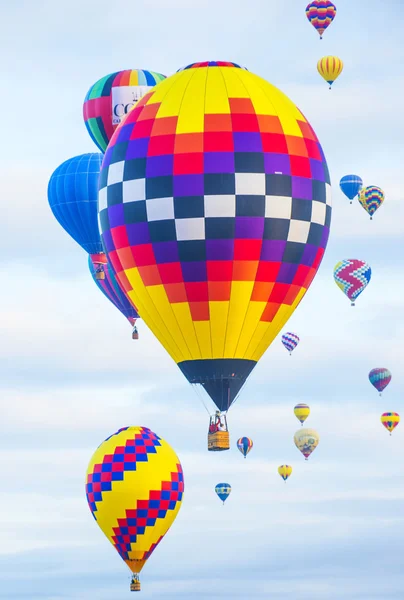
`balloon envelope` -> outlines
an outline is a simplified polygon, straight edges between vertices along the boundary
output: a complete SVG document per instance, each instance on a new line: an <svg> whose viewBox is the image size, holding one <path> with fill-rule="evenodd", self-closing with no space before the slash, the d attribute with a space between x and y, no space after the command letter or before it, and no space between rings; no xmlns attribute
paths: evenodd
<svg viewBox="0 0 404 600"><path fill-rule="evenodd" d="M388 369L384 368L373 368L369 373L369 380L371 384L375 387L380 394L381 394L386 387L387 387L390 382L392 377L391 373Z"/></svg>
<svg viewBox="0 0 404 600"><path fill-rule="evenodd" d="M342 60L337 57L333 56L326 56L319 60L317 64L317 68L319 73L325 81L329 83L331 89L332 84L334 83L341 73L343 69L343 64Z"/></svg>
<svg viewBox="0 0 404 600"><path fill-rule="evenodd" d="M216 485L215 490L215 491L218 496L222 501L224 503L226 499L227 499L231 492L231 488L230 484L226 483L220 483Z"/></svg>
<svg viewBox="0 0 404 600"><path fill-rule="evenodd" d="M241 437L243 438L239 438L237 442L237 446L240 452L242 453L244 457L246 457L248 453L249 453L253 446L253 442L250 438L246 437Z"/></svg>
<svg viewBox="0 0 404 600"><path fill-rule="evenodd" d="M359 176L355 175L347 175L342 177L340 181L340 187L342 191L345 195L347 197L351 200L356 197L359 193L363 186L363 181Z"/></svg>
<svg viewBox="0 0 404 600"><path fill-rule="evenodd" d="M335 5L328 0L314 0L308 4L306 8L306 15L309 21L317 31L319 34L321 39L324 32L329 26L335 18L337 10Z"/></svg>
<svg viewBox="0 0 404 600"><path fill-rule="evenodd" d="M319 442L319 434L313 429L304 429L299 430L295 433L294 440L296 446L304 456L307 459L316 448Z"/></svg>
<svg viewBox="0 0 404 600"><path fill-rule="evenodd" d="M202 385L220 410L228 410L253 368L303 298L320 265L328 239L331 216L331 190L327 165L319 142L308 122L290 100L268 82L231 63L214 62L192 65L165 80L141 100L115 132L105 156L100 180L99 207L103 241L117 277L144 320L176 362L189 382Z"/></svg>
<svg viewBox="0 0 404 600"><path fill-rule="evenodd" d="M381 205L384 201L385 197L384 193L382 189L376 186L369 186L361 190L358 197L359 202L361 205L368 213L371 217Z"/></svg>
<svg viewBox="0 0 404 600"><path fill-rule="evenodd" d="M310 413L310 409L308 405L303 403L301 403L296 405L294 409L294 413L298 420L303 424L305 420L306 420Z"/></svg>
<svg viewBox="0 0 404 600"><path fill-rule="evenodd" d="M346 259L339 262L334 269L334 278L335 282L345 295L350 299L353 305L358 296L365 290L371 279L371 267L364 261L356 259Z"/></svg>
<svg viewBox="0 0 404 600"><path fill-rule="evenodd" d="M296 334L289 332L283 335L282 336L282 342L284 346L289 352L291 354L292 352L297 346L300 340L300 339Z"/></svg>
<svg viewBox="0 0 404 600"><path fill-rule="evenodd" d="M278 472L279 474L285 482L288 478L289 478L292 473L292 467L288 465L283 465L278 468Z"/></svg>
<svg viewBox="0 0 404 600"><path fill-rule="evenodd" d="M398 413L394 412L385 412L381 417L381 421L384 427L391 433L398 425L400 421L400 417Z"/></svg>

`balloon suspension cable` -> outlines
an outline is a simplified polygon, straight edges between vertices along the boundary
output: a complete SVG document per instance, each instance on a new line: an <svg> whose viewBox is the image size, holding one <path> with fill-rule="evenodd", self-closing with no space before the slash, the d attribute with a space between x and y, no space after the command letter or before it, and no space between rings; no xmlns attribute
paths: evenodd
<svg viewBox="0 0 404 600"><path fill-rule="evenodd" d="M203 398L203 394L201 390L199 389L198 384L190 384L192 389L194 390L194 392L210 417L211 413L207 407L207 406Z"/></svg>

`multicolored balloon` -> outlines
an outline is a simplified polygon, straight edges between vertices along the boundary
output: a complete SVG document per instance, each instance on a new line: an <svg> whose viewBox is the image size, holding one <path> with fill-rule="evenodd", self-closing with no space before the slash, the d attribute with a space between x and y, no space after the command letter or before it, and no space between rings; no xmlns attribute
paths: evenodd
<svg viewBox="0 0 404 600"><path fill-rule="evenodd" d="M231 492L231 488L230 484L226 483L220 483L216 485L215 490L215 491L218 496L222 501L224 505L224 503L230 494Z"/></svg>
<svg viewBox="0 0 404 600"><path fill-rule="evenodd" d="M306 8L306 15L309 21L319 34L321 39L324 32L329 26L335 18L337 10L335 5L328 0L312 0Z"/></svg>
<svg viewBox="0 0 404 600"><path fill-rule="evenodd" d="M317 64L317 69L319 73L328 84L329 82L330 90L332 85L342 72L343 68L343 61L337 57L333 56L326 56L319 60Z"/></svg>
<svg viewBox="0 0 404 600"><path fill-rule="evenodd" d="M83 108L84 123L91 138L101 151L105 152L114 131L135 104L141 98L160 82L165 79L164 75L150 71L137 69L116 72L102 78L92 85L85 98Z"/></svg>
<svg viewBox="0 0 404 600"><path fill-rule="evenodd" d="M300 340L300 338L295 334L289 332L283 335L282 336L282 343L287 350L288 350L290 355L292 355L292 351L296 348Z"/></svg>
<svg viewBox="0 0 404 600"><path fill-rule="evenodd" d="M308 417L310 413L310 407L306 404L302 403L298 403L294 408L294 413L297 418L301 423L303 426L303 424Z"/></svg>
<svg viewBox="0 0 404 600"><path fill-rule="evenodd" d="M391 436L393 430L397 427L400 421L400 417L398 413L394 412L385 412L381 417L381 421L384 427L389 431Z"/></svg>
<svg viewBox="0 0 404 600"><path fill-rule="evenodd" d="M161 541L176 518L182 502L184 487L183 471L179 459L170 445L146 427L125 427L108 437L97 449L91 459L87 470L86 483L86 494L91 513L102 531L134 574L138 575L146 562Z"/></svg>
<svg viewBox="0 0 404 600"><path fill-rule="evenodd" d="M382 189L376 186L369 186L361 190L358 197L359 202L363 208L367 211L370 216L371 221L374 214L384 201L385 197L384 193Z"/></svg>
<svg viewBox="0 0 404 600"><path fill-rule="evenodd" d="M304 456L307 461L311 453L317 448L320 439L318 433L314 429L310 429L304 428L296 432L294 436L294 441L296 446Z"/></svg>
<svg viewBox="0 0 404 600"><path fill-rule="evenodd" d="M320 265L328 239L331 214L331 186L326 162L319 141L306 119L288 98L265 80L231 63L211 62L192 65L166 79L140 100L114 134L105 155L100 179L99 212L103 241L110 261L120 283L148 326L173 358L189 382L202 385L220 411L226 411L235 399L255 365L297 307L310 285Z"/></svg>
<svg viewBox="0 0 404 600"><path fill-rule="evenodd" d="M292 467L288 465L283 465L278 468L278 472L279 474L285 482L289 478L292 473Z"/></svg>
<svg viewBox="0 0 404 600"><path fill-rule="evenodd" d="M358 195L361 190L363 186L363 180L359 176L355 175L347 175L342 177L340 181L340 187L342 191L349 200L352 205L352 200Z"/></svg>
<svg viewBox="0 0 404 600"><path fill-rule="evenodd" d="M385 368L373 368L369 373L369 379L370 383L374 386L379 393L381 397L383 390L387 387L391 380L392 376L391 372Z"/></svg>
<svg viewBox="0 0 404 600"><path fill-rule="evenodd" d="M243 455L245 459L248 453L249 453L253 446L253 442L250 438L246 437L241 437L243 438L239 438L237 442L237 446L240 451Z"/></svg>
<svg viewBox="0 0 404 600"><path fill-rule="evenodd" d="M356 259L346 259L339 262L334 269L334 279L336 284L351 301L351 305L355 306L355 301L358 297L365 289L369 283L371 278L371 267L364 261Z"/></svg>

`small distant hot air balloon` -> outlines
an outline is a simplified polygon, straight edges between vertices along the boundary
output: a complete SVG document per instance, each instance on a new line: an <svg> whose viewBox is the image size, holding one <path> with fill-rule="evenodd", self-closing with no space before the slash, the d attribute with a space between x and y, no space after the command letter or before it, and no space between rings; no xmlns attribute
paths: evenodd
<svg viewBox="0 0 404 600"><path fill-rule="evenodd" d="M350 198L350 204L352 204L352 200L358 195L363 186L363 181L359 176L355 175L347 175L342 177L340 181L340 187L342 191L349 200Z"/></svg>
<svg viewBox="0 0 404 600"><path fill-rule="evenodd" d="M317 64L317 68L319 73L328 84L329 82L330 90L332 85L342 72L343 68L343 61L337 57L333 56L326 56L319 60Z"/></svg>
<svg viewBox="0 0 404 600"><path fill-rule="evenodd" d="M283 335L282 336L282 342L284 346L289 352L290 355L292 355L292 351L296 348L300 340L300 338L295 334L289 332Z"/></svg>
<svg viewBox="0 0 404 600"><path fill-rule="evenodd" d="M321 39L324 32L329 26L335 18L337 10L335 5L328 0L312 0L306 8L306 15L309 21L319 34Z"/></svg>
<svg viewBox="0 0 404 600"><path fill-rule="evenodd" d="M294 436L294 441L296 446L304 456L307 461L311 454L317 446L319 442L319 434L313 429L308 429L304 428L296 432Z"/></svg>
<svg viewBox="0 0 404 600"><path fill-rule="evenodd" d="M303 403L300 403L296 405L294 409L294 413L297 418L301 423L303 425L304 421L306 420L310 413L310 409L308 405Z"/></svg>
<svg viewBox="0 0 404 600"><path fill-rule="evenodd" d="M391 436L393 430L397 427L400 421L400 417L398 413L394 412L385 412L381 417L381 421L384 427L389 431Z"/></svg>
<svg viewBox="0 0 404 600"><path fill-rule="evenodd" d="M215 491L218 496L222 501L224 505L224 503L230 494L231 492L231 488L230 484L226 483L220 483L216 485L215 490Z"/></svg>
<svg viewBox="0 0 404 600"><path fill-rule="evenodd" d="M339 262L334 269L334 279L336 284L351 301L351 305L355 306L355 301L358 297L365 289L369 283L371 278L371 267L364 261L356 259L346 259Z"/></svg>
<svg viewBox="0 0 404 600"><path fill-rule="evenodd" d="M278 468L278 472L279 474L285 482L289 478L292 473L292 467L288 465L283 465Z"/></svg>
<svg viewBox="0 0 404 600"><path fill-rule="evenodd" d="M146 427L124 427L109 437L97 448L91 459L87 470L86 483L87 500L92 514L100 528L133 573L131 591L140 591L139 574L144 565L173 523L180 509L184 488L183 472L179 459L169 444Z"/></svg>
<svg viewBox="0 0 404 600"><path fill-rule="evenodd" d="M370 216L371 221L374 214L384 201L385 197L384 193L382 189L376 186L369 186L361 190L358 197L359 202L363 208L367 211Z"/></svg>
<svg viewBox="0 0 404 600"><path fill-rule="evenodd" d="M240 451L243 455L245 459L248 453L249 453L253 446L253 442L250 438L246 437L241 437L243 438L239 438L237 442L237 446Z"/></svg>
<svg viewBox="0 0 404 600"><path fill-rule="evenodd" d="M379 393L381 397L383 390L387 387L391 380L392 376L391 372L385 368L373 368L369 373L369 379L370 383L374 386Z"/></svg>

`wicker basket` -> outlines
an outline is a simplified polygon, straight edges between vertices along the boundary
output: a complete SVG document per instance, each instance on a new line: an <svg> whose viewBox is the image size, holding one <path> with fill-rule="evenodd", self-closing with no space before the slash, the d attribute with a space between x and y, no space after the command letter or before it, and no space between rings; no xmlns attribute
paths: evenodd
<svg viewBox="0 0 404 600"><path fill-rule="evenodd" d="M230 439L228 431L220 432L221 431L217 432L208 434L208 451L224 451L230 449Z"/></svg>

